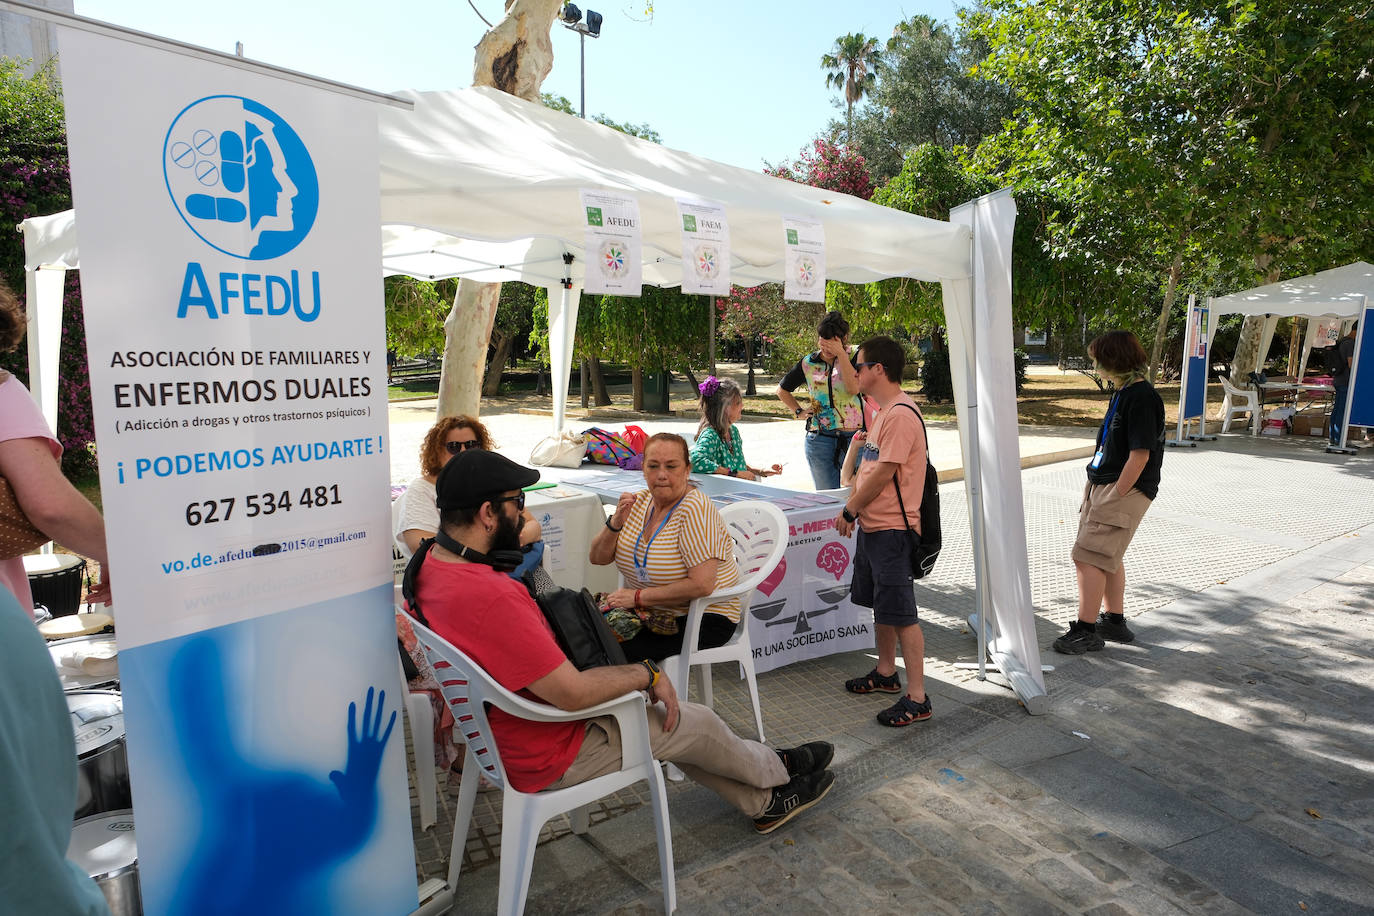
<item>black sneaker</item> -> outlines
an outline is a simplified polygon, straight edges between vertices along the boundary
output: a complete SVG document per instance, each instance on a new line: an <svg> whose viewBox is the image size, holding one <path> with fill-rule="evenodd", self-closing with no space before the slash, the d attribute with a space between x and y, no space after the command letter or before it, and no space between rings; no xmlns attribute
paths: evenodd
<svg viewBox="0 0 1374 916"><path fill-rule="evenodd" d="M1115 621L1105 614L1100 615L1096 625L1096 632L1102 639L1122 643L1130 643L1135 639L1135 635L1127 626L1124 619L1124 614L1120 621Z"/></svg>
<svg viewBox="0 0 1374 916"><path fill-rule="evenodd" d="M1055 651L1063 654L1074 655L1080 655L1086 652L1102 650L1105 644L1102 636L1092 630L1085 629L1083 624L1076 620L1071 623L1069 630L1062 636L1055 640L1052 646Z"/></svg>
<svg viewBox="0 0 1374 916"><path fill-rule="evenodd" d="M806 775L824 770L828 767L833 757L834 749L832 743L819 741L809 743L793 748L775 751L785 766L789 777L795 777L799 775Z"/></svg>
<svg viewBox="0 0 1374 916"><path fill-rule="evenodd" d="M824 770L814 773L794 776L786 785L774 788L772 799L763 813L754 820L755 831L760 834L769 834L789 821L798 814L817 803L830 791L835 779L833 771Z"/></svg>

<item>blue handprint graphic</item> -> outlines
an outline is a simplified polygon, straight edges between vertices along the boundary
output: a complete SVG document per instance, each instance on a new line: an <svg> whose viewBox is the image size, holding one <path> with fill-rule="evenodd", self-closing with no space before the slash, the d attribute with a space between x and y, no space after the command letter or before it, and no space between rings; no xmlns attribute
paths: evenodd
<svg viewBox="0 0 1374 916"><path fill-rule="evenodd" d="M198 799L200 830L169 910L171 914L246 914L273 916L328 911L329 877L337 864L360 850L372 835L378 818L378 780L383 754L397 718L394 709L385 722L386 693L378 692L368 688L360 721L356 702L349 702L347 717L347 753L343 769L330 772L327 781L309 774L286 771L265 760L250 760L235 746L224 688L224 677L218 645L208 638L193 638L179 650L171 665L172 720Z"/></svg>

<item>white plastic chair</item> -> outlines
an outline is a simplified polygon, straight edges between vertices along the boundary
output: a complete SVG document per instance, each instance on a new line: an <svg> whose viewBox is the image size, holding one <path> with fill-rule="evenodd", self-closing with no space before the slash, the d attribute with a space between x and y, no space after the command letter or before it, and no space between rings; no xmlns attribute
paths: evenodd
<svg viewBox="0 0 1374 916"><path fill-rule="evenodd" d="M498 914L513 916L524 911L536 844L543 825L555 815L571 812L570 821L574 833L587 833L589 818L587 806L599 798L646 779L657 833L665 911L671 914L676 908L675 880L666 793L661 771L651 751L644 695L634 692L583 710L567 712L520 697L502 687L466 655L417 621L413 627L429 658L465 738L467 750L450 857L449 886L455 893L478 788L478 770L503 792ZM565 788L526 794L511 787L490 729L486 708L488 704L523 719L548 722L580 721L602 715L615 715L621 734L622 757L620 770Z"/></svg>
<svg viewBox="0 0 1374 916"><path fill-rule="evenodd" d="M434 761L433 708L428 694L408 691L403 667L400 676L401 692L405 697L404 709L411 729L420 817L421 830L426 830L435 824L437 819L437 784L436 767Z"/></svg>
<svg viewBox="0 0 1374 916"><path fill-rule="evenodd" d="M1228 376L1220 375L1219 379L1225 392L1225 396L1221 406L1222 432L1229 431L1233 419L1240 414L1248 414L1252 435L1257 434L1260 424L1260 414L1257 392L1240 388L1234 385Z"/></svg>
<svg viewBox="0 0 1374 916"><path fill-rule="evenodd" d="M700 670L702 703L707 706L713 705L710 664L734 661L739 664L741 676L747 680L760 743L765 740L749 628L749 611L753 594L757 587L776 567L786 549L788 538L788 525L782 510L771 504L756 499L727 505L720 513L733 540L740 577L738 584L691 601L684 625L683 654L663 661L684 699L689 694L690 667L697 666ZM694 648L698 643L702 616L711 604L739 596L741 606L740 619L733 636L722 646L706 649Z"/></svg>

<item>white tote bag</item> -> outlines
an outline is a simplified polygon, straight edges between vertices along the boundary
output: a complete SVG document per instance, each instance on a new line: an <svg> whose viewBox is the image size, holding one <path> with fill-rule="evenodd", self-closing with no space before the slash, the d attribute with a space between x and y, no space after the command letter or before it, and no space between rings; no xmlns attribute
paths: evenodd
<svg viewBox="0 0 1374 916"><path fill-rule="evenodd" d="M532 451L529 462L535 466L549 466L565 468L578 468L586 455L586 447L585 435L565 432L558 436L549 436L539 442Z"/></svg>

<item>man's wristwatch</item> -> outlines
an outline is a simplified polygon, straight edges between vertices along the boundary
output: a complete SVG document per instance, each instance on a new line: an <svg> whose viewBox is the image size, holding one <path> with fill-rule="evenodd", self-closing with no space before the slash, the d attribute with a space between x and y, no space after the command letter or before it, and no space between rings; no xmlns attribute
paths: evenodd
<svg viewBox="0 0 1374 916"><path fill-rule="evenodd" d="M849 509L846 504L842 509L841 514L845 521L852 524L856 521L856 517Z"/></svg>
<svg viewBox="0 0 1374 916"><path fill-rule="evenodd" d="M794 410L794 417L800 417L804 411L804 407L798 406Z"/></svg>
<svg viewBox="0 0 1374 916"><path fill-rule="evenodd" d="M646 689L653 689L659 681L661 676L661 671L654 661L646 659L639 662L650 674L651 679Z"/></svg>

